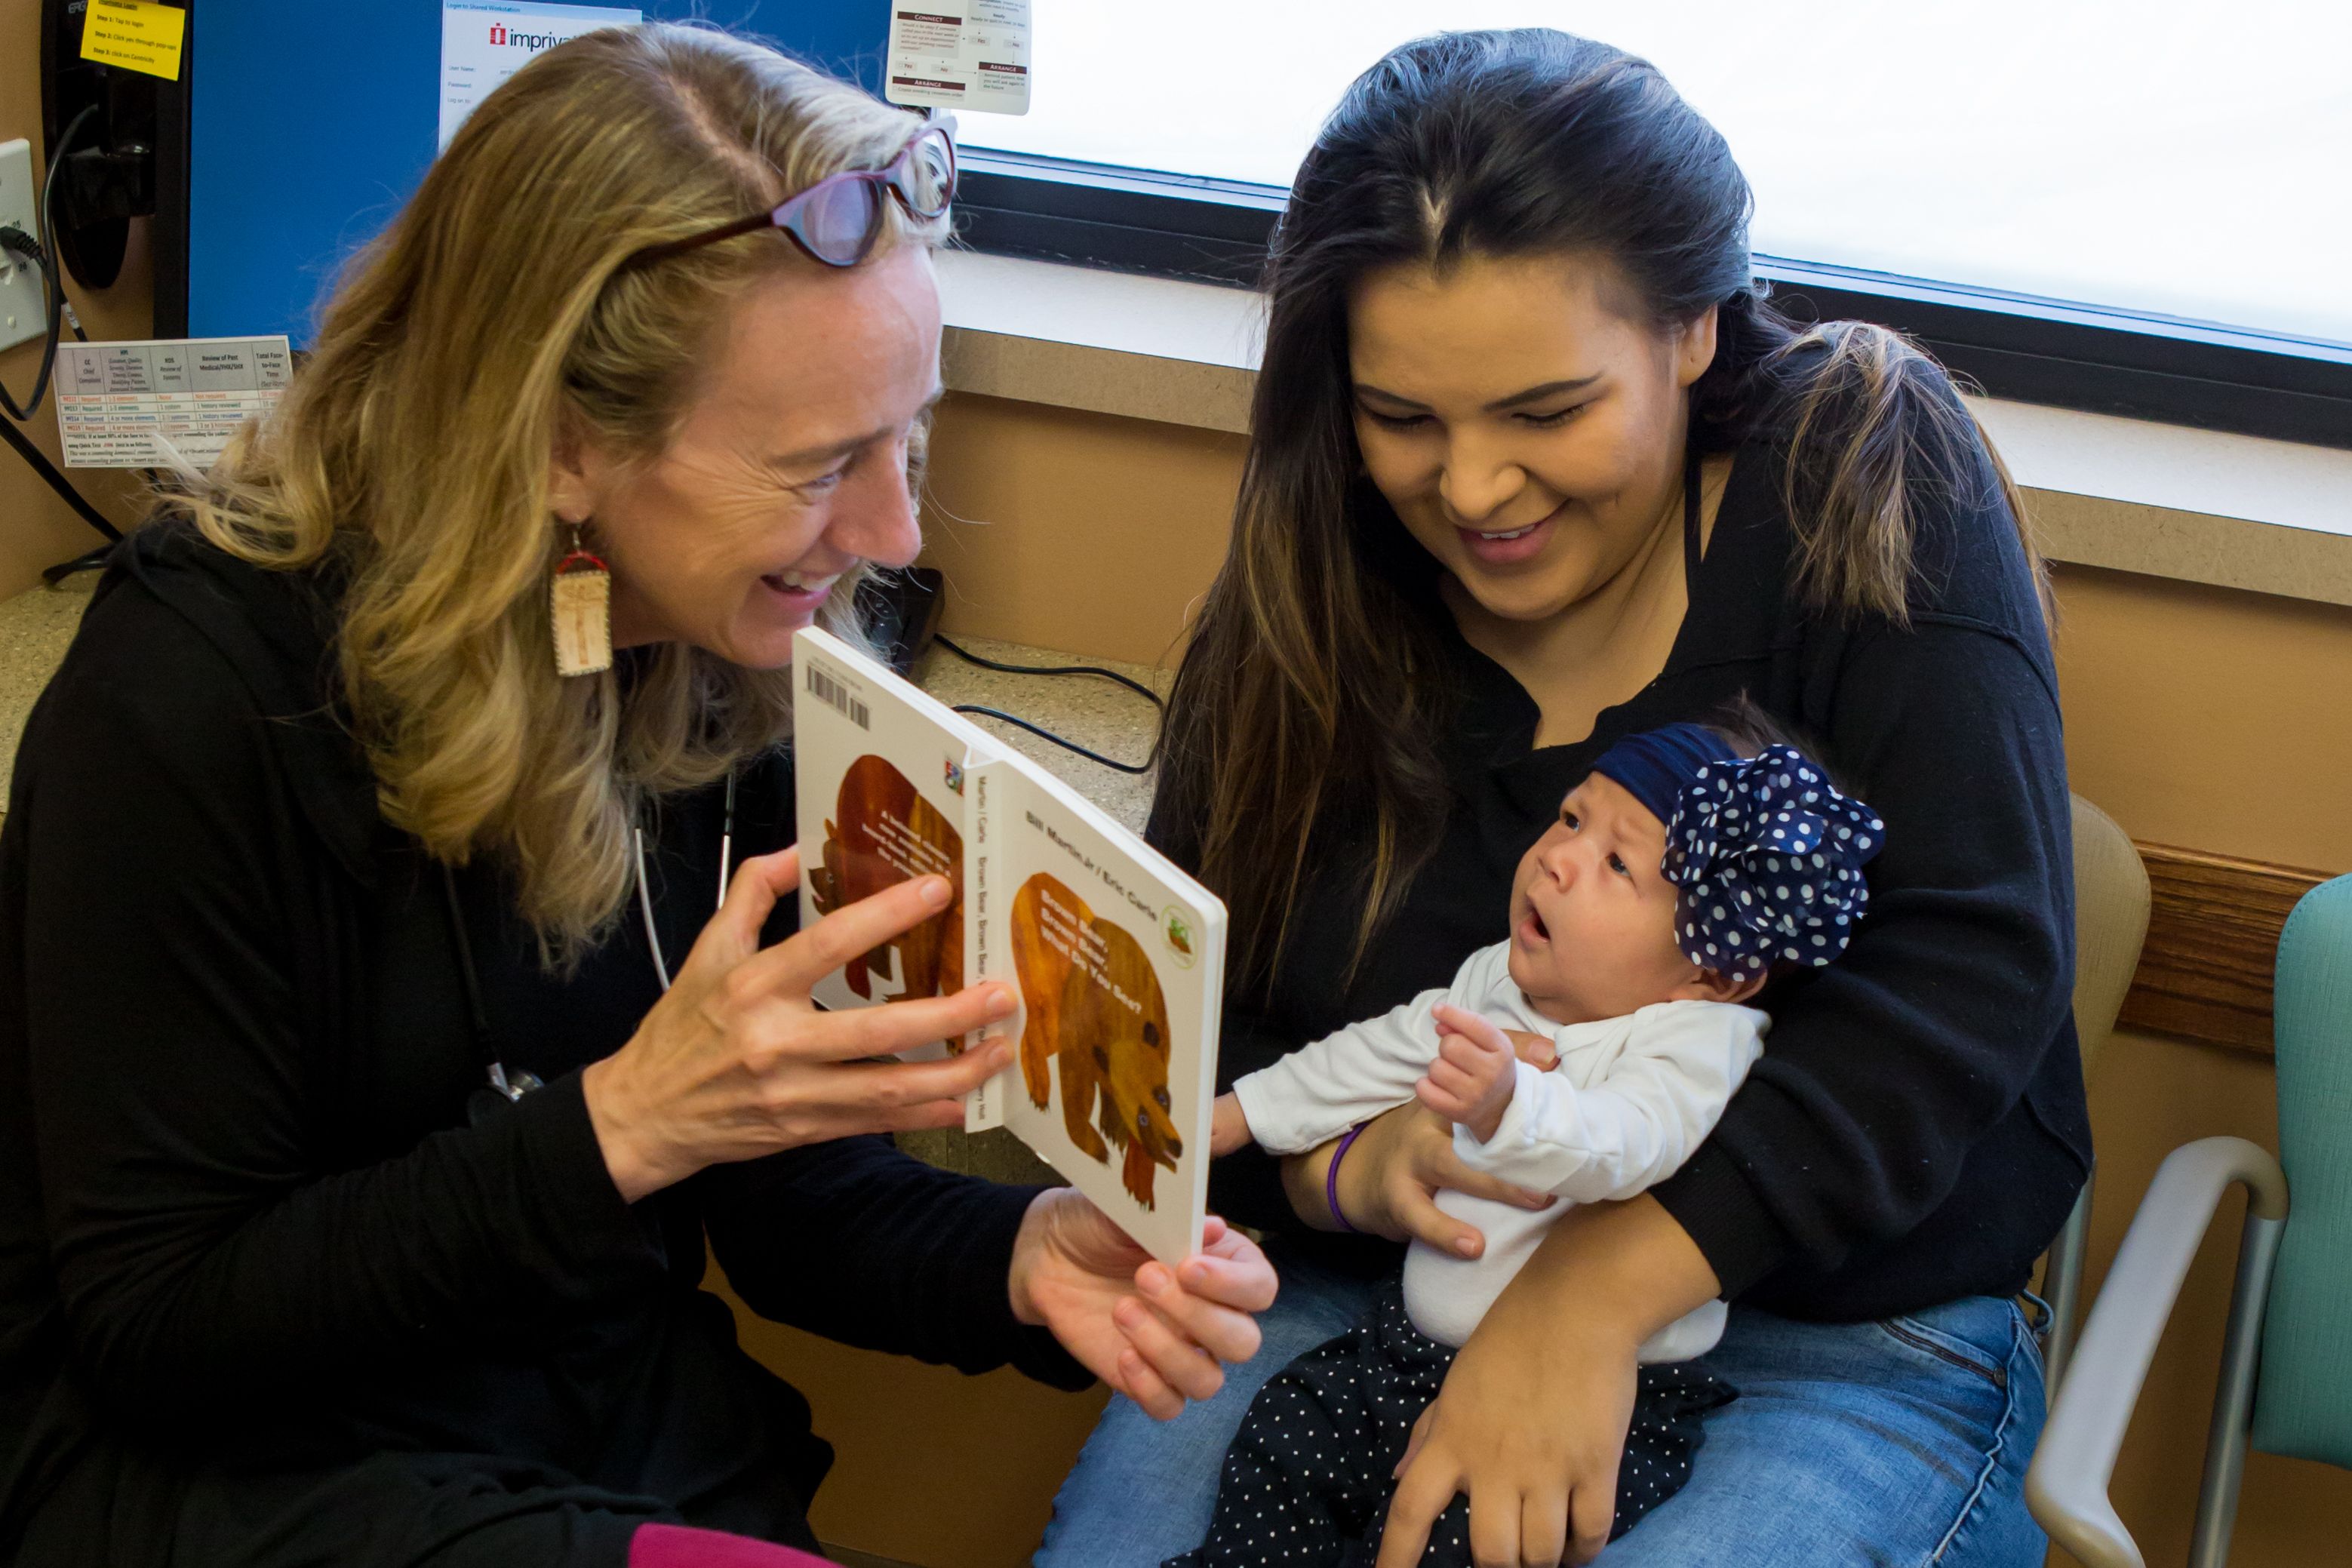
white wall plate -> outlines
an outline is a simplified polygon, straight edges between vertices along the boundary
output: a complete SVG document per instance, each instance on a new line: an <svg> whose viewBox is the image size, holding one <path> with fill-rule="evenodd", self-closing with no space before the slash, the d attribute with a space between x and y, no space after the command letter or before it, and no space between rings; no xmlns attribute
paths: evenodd
<svg viewBox="0 0 2352 1568"><path fill-rule="evenodd" d="M43 336L47 331L46 282L38 268L12 251L0 250L0 351ZM0 226L12 226L37 237L40 232L37 216L39 191L34 179L30 143L20 138L0 143Z"/></svg>

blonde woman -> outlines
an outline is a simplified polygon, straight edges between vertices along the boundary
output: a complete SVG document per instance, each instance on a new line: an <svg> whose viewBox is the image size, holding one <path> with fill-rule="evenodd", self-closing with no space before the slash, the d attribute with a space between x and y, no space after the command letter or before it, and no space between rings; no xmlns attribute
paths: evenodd
<svg viewBox="0 0 2352 1568"><path fill-rule="evenodd" d="M830 1456L800 1398L738 1351L728 1309L700 1289L706 1243L756 1310L835 1338L976 1370L1007 1363L1069 1385L1100 1375L1156 1416L1216 1392L1222 1363L1249 1357L1274 1277L1255 1247L1213 1225L1208 1252L1168 1271L1066 1191L1011 1190L929 1170L863 1134L946 1124L1005 1048L916 1066L873 1059L1004 1017L1002 988L847 1016L812 1010L815 978L937 910L940 879L906 883L796 934L787 696L790 634L814 619L853 636L858 577L917 553L908 486L938 384L939 311L929 263L953 184L942 134L770 52L712 32L652 26L595 34L549 53L486 100L327 310L316 350L277 416L123 552L27 731L0 857L0 1560L44 1564L629 1564L789 1562Z"/></svg>

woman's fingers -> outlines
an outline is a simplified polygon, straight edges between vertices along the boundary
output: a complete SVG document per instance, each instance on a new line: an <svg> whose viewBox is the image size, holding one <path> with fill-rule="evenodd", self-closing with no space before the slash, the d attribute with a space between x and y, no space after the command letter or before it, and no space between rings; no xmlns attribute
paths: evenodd
<svg viewBox="0 0 2352 1568"><path fill-rule="evenodd" d="M1200 1401L1213 1397L1223 1385L1223 1374L1218 1361L1152 1305L1132 1296L1120 1300L1113 1309L1113 1320L1133 1348L1167 1385L1186 1400Z"/></svg>
<svg viewBox="0 0 2352 1568"><path fill-rule="evenodd" d="M753 980L761 989L801 994L852 958L873 950L944 910L952 897L952 888L945 877L927 876L905 880L835 911L747 963L758 969Z"/></svg>
<svg viewBox="0 0 2352 1568"><path fill-rule="evenodd" d="M1485 1568L1520 1568L1523 1562L1519 1534L1520 1499L1517 1493L1490 1487L1473 1492L1469 1500L1468 1538L1474 1563Z"/></svg>
<svg viewBox="0 0 2352 1568"><path fill-rule="evenodd" d="M1273 1267L1257 1246L1213 1215L1207 1216L1202 1251L1183 1261L1178 1272L1181 1284L1190 1294L1240 1311L1255 1313L1270 1308L1278 1294L1279 1279Z"/></svg>
<svg viewBox="0 0 2352 1568"><path fill-rule="evenodd" d="M1120 1352L1118 1366L1118 1390L1155 1419L1165 1421L1173 1419L1184 1408L1184 1401L1154 1372L1139 1352L1130 1346Z"/></svg>
<svg viewBox="0 0 2352 1568"><path fill-rule="evenodd" d="M1558 1066L1559 1055L1556 1045L1546 1037L1523 1031L1504 1031L1517 1058L1527 1062L1542 1071L1550 1071Z"/></svg>
<svg viewBox="0 0 2352 1568"><path fill-rule="evenodd" d="M1172 1330L1217 1363L1247 1362L1257 1351L1261 1335L1250 1310L1239 1309L1193 1292L1157 1261L1144 1265L1136 1271L1135 1285L1141 1301L1150 1305Z"/></svg>
<svg viewBox="0 0 2352 1568"><path fill-rule="evenodd" d="M1406 1470L1391 1496L1375 1568L1416 1568L1423 1559L1434 1520L1458 1491L1459 1473L1424 1459Z"/></svg>
<svg viewBox="0 0 2352 1568"><path fill-rule="evenodd" d="M1558 1202L1554 1195L1517 1186L1492 1174L1475 1171L1463 1164L1455 1173L1439 1184L1443 1188L1531 1210L1544 1210Z"/></svg>
<svg viewBox="0 0 2352 1568"><path fill-rule="evenodd" d="M781 1019L796 1043L791 1054L799 1059L846 1061L891 1056L943 1041L961 1039L969 1032L1010 1016L1015 1007L1012 987L1001 982L965 989L952 995L892 1003L887 1005L829 1012L815 1017L795 1008ZM970 1061L971 1053L954 1060Z"/></svg>
<svg viewBox="0 0 2352 1568"><path fill-rule="evenodd" d="M1000 1041L961 1056L923 1062L853 1061L828 1066L813 1095L854 1111L879 1113L944 1100L960 1100L1010 1062L1010 1047Z"/></svg>
<svg viewBox="0 0 2352 1568"><path fill-rule="evenodd" d="M1160 1393L1178 1402L1213 1398L1223 1384L1223 1363L1246 1361L1255 1353L1262 1340L1252 1313L1270 1304L1276 1289L1272 1268L1254 1244L1213 1216L1203 1232L1204 1251L1187 1259L1173 1272L1157 1260L1144 1262L1135 1272L1136 1295L1123 1298L1113 1307L1112 1319L1129 1343L1121 1356L1121 1375L1130 1375L1129 1357L1150 1377L1129 1391L1137 1403L1158 1416Z"/></svg>
<svg viewBox="0 0 2352 1568"><path fill-rule="evenodd" d="M712 964L729 968L759 951L761 933L780 899L798 889L801 864L796 846L780 851L747 858L735 869L720 909L695 942L686 967Z"/></svg>
<svg viewBox="0 0 2352 1568"><path fill-rule="evenodd" d="M962 1125L965 1097L1010 1062L1010 1047L999 1040L975 1052L930 1061L908 1062L788 1058L765 1071L755 1084L751 1113L767 1125L780 1148L858 1134ZM805 1022L838 1016L820 1015Z"/></svg>
<svg viewBox="0 0 2352 1568"><path fill-rule="evenodd" d="M1433 1404L1425 1407L1416 1419L1411 1433L1406 1449L1391 1470L1391 1480L1399 1479L1411 1466L1423 1447L1431 1426L1435 1407Z"/></svg>
<svg viewBox="0 0 2352 1568"><path fill-rule="evenodd" d="M1454 1256L1474 1259L1483 1254L1483 1232L1441 1211L1424 1186L1409 1178L1399 1183L1390 1195L1391 1216L1409 1239L1416 1240Z"/></svg>
<svg viewBox="0 0 2352 1568"><path fill-rule="evenodd" d="M1526 1568L1554 1568L1564 1562L1568 1549L1568 1498L1563 1490L1555 1488L1530 1489L1521 1498L1518 1527L1519 1551Z"/></svg>
<svg viewBox="0 0 2352 1568"><path fill-rule="evenodd" d="M1568 1501L1565 1513L1570 1537L1568 1560L1580 1565L1592 1562L1608 1543L1615 1517L1616 1472L1613 1465L1605 1475L1581 1479Z"/></svg>
<svg viewBox="0 0 2352 1568"><path fill-rule="evenodd" d="M1423 1184L1535 1210L1550 1207L1556 1200L1549 1194L1517 1186L1465 1163L1454 1151L1450 1142L1432 1155L1427 1168L1419 1173Z"/></svg>

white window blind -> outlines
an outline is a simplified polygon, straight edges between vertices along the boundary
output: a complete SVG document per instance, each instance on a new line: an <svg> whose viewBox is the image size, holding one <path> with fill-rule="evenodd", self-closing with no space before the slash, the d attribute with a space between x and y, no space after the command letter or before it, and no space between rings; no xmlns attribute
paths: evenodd
<svg viewBox="0 0 2352 1568"><path fill-rule="evenodd" d="M1753 246L1761 254L2352 344L2352 4L2336 0L1198 0L1151 7L1099 0L1037 0L1033 110L1025 119L969 116L964 135L975 145L1286 186L1322 116L1353 77L1392 45L1442 27L1546 25L1585 34L1647 56L1727 136L1758 193Z"/></svg>

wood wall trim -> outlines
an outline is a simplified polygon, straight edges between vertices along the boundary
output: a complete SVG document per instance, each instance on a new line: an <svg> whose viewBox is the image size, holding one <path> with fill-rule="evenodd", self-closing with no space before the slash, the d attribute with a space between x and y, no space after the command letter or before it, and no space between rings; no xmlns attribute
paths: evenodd
<svg viewBox="0 0 2352 1568"><path fill-rule="evenodd" d="M2331 874L2161 845L2135 842L2151 881L2149 932L2117 1023L2268 1056L2272 1050L2273 984L2277 945L2287 916L2303 895Z"/></svg>

